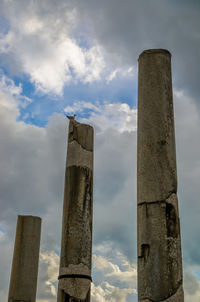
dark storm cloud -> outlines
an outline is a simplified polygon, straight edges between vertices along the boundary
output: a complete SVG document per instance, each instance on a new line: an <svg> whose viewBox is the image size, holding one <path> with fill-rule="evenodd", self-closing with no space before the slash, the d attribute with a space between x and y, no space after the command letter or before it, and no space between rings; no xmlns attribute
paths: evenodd
<svg viewBox="0 0 200 302"><path fill-rule="evenodd" d="M200 91L199 81L200 73L198 66L200 59L200 40L199 36L200 20L200 6L199 1L157 1L159 0L144 1L138 0L134 1L130 0L122 1L117 0L103 1L75 1L73 3L79 13L79 25L88 25L88 29L98 41L106 50L110 61L117 65L127 64L131 65L137 63L138 56L144 49L155 48L166 48L172 53L173 71L174 79L176 87L186 90L192 95L196 97L199 95Z"/></svg>

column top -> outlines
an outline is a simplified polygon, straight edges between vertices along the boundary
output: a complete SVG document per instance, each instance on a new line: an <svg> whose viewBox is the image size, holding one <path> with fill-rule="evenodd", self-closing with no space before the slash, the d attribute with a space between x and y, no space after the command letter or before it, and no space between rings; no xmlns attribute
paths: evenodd
<svg viewBox="0 0 200 302"><path fill-rule="evenodd" d="M145 55L152 54L156 54L161 53L169 55L171 58L171 54L168 50L164 49L147 49L149 50L144 50L139 56L138 61L141 60L139 59Z"/></svg>
<svg viewBox="0 0 200 302"><path fill-rule="evenodd" d="M21 219L26 218L30 218L42 220L41 217L37 216L27 215L18 215L18 218L23 218Z"/></svg>
<svg viewBox="0 0 200 302"><path fill-rule="evenodd" d="M93 151L93 142L94 130L92 126L87 124L80 123L75 120L70 120L69 126L68 143L70 143L73 141L75 141L83 148L88 151Z"/></svg>

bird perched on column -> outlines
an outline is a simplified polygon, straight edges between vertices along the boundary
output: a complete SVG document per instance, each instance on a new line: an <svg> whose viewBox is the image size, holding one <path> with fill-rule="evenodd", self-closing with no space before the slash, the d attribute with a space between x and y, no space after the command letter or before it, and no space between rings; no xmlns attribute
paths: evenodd
<svg viewBox="0 0 200 302"><path fill-rule="evenodd" d="M71 116L69 116L65 114L65 117L72 121L75 121L76 114L75 114Z"/></svg>

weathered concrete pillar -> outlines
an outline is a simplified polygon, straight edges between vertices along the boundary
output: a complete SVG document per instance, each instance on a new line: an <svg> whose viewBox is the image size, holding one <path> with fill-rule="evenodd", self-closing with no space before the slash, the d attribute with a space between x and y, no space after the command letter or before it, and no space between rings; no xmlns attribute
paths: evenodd
<svg viewBox="0 0 200 302"><path fill-rule="evenodd" d="M171 55L167 50L157 49L144 51L139 57L138 109L138 189L138 294L140 302L155 302L159 301L176 302L184 302L184 297L182 283L182 263L181 248L180 229L177 194L177 180L173 107L171 68Z"/></svg>
<svg viewBox="0 0 200 302"><path fill-rule="evenodd" d="M91 267L92 239L92 225L93 191L93 128L88 125L79 123L72 118L70 118L68 140L68 146L66 168L63 213L61 251L59 276L58 297L57 301L60 302L90 301Z"/></svg>
<svg viewBox="0 0 200 302"><path fill-rule="evenodd" d="M8 300L8 302L35 302L36 298L37 279L38 273L39 252L40 246L41 224L41 218L32 216L18 216L14 250L12 267Z"/></svg>

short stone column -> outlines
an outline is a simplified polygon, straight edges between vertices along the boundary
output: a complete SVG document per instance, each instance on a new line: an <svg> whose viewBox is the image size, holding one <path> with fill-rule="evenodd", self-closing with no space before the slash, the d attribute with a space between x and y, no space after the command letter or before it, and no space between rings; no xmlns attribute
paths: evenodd
<svg viewBox="0 0 200 302"><path fill-rule="evenodd" d="M60 263L58 293L57 301L60 302L90 301L91 269L92 237L93 189L93 129L91 126L77 122L73 117L70 117L68 140L68 146L66 168L65 182L62 227L62 237Z"/></svg>
<svg viewBox="0 0 200 302"><path fill-rule="evenodd" d="M159 49L145 50L139 57L138 101L138 149L137 153L138 163L137 172L138 188L137 187L138 210L138 301L143 302L155 302L159 301L176 302L184 302L184 297L182 283L182 263L180 229L177 194L177 180L174 123L172 87L171 70L171 55L168 50Z"/></svg>
<svg viewBox="0 0 200 302"><path fill-rule="evenodd" d="M36 300L37 279L38 273L39 251L40 247L41 225L41 218L32 216L18 216L14 250L12 267L8 300L8 302L35 302Z"/></svg>

